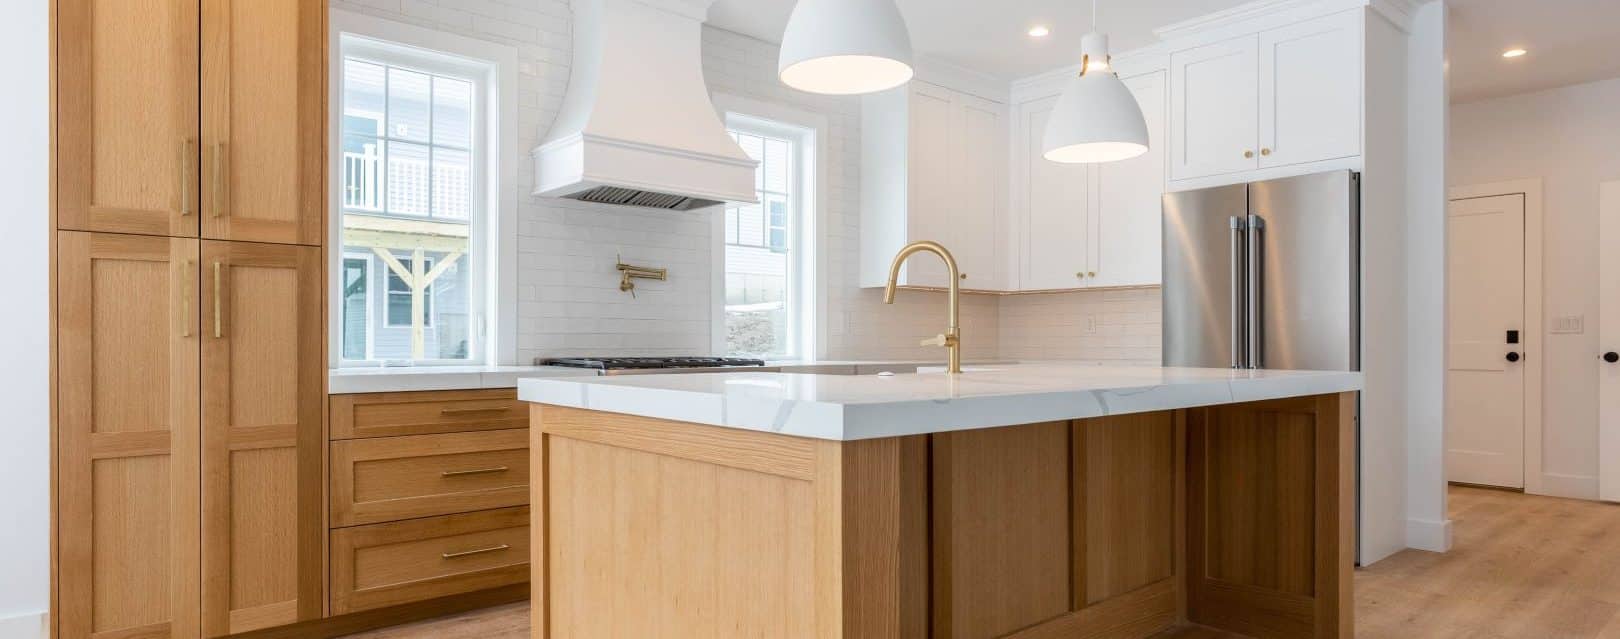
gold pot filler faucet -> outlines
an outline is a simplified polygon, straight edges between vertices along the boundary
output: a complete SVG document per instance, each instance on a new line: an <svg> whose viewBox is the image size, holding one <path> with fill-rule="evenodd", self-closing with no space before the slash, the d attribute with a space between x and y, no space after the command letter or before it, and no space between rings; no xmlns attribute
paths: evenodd
<svg viewBox="0 0 1620 639"><path fill-rule="evenodd" d="M948 327L946 332L931 339L921 341L921 345L944 346L948 351L948 372L954 374L961 373L959 318L959 269L954 256L941 244L931 241L918 241L907 245L900 250L892 261L883 300L887 304L893 304L900 269L905 260L913 254L919 252L930 252L939 256L945 263L948 269Z"/></svg>

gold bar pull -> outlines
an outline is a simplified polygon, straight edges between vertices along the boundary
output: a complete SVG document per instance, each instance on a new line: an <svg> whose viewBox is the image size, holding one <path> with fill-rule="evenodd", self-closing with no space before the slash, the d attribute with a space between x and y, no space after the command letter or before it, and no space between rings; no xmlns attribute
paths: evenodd
<svg viewBox="0 0 1620 639"><path fill-rule="evenodd" d="M445 471L441 472L441 477L447 478L477 475L502 473L508 471L510 467L504 466L455 471Z"/></svg>
<svg viewBox="0 0 1620 639"><path fill-rule="evenodd" d="M224 215L222 200L222 190L223 158L225 150L225 143L221 142L214 146L211 181L212 195L212 211L211 216L217 218Z"/></svg>
<svg viewBox="0 0 1620 639"><path fill-rule="evenodd" d="M222 263L216 260L213 264L213 338L222 338L223 334L222 329L222 313L221 309L222 279Z"/></svg>
<svg viewBox="0 0 1620 639"><path fill-rule="evenodd" d="M487 407L483 408L447 408L441 409L441 415L446 416L451 416L500 412L505 412L510 409L507 407Z"/></svg>
<svg viewBox="0 0 1620 639"><path fill-rule="evenodd" d="M180 151L180 212L182 216L189 216L192 212L192 205L190 171L191 162L190 158L192 143L191 138L183 138Z"/></svg>
<svg viewBox="0 0 1620 639"><path fill-rule="evenodd" d="M192 284L191 270L193 265L193 260L187 259L183 261L181 274L182 284L181 312L182 324L181 337L191 337L192 314L191 310Z"/></svg>
<svg viewBox="0 0 1620 639"><path fill-rule="evenodd" d="M507 550L511 547L506 544L501 544L496 546L466 551L441 553L442 559L450 559L461 558L476 555Z"/></svg>

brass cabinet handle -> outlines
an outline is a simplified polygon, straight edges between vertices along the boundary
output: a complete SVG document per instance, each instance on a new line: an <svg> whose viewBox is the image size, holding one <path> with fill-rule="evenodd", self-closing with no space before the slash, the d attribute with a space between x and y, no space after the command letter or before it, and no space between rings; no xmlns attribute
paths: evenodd
<svg viewBox="0 0 1620 639"><path fill-rule="evenodd" d="M1262 148L1261 151L1261 155L1264 156L1269 156L1272 152L1270 148Z"/></svg>
<svg viewBox="0 0 1620 639"><path fill-rule="evenodd" d="M1076 272L1075 275L1077 278L1084 279L1087 275L1083 272Z"/></svg>
<svg viewBox="0 0 1620 639"><path fill-rule="evenodd" d="M461 558L476 555L507 550L511 547L506 544L501 544L496 546L465 551L441 553L442 559L450 559Z"/></svg>
<svg viewBox="0 0 1620 639"><path fill-rule="evenodd" d="M968 279L968 275L966 273L962 273L960 274L959 275L960 279L964 280Z"/></svg>
<svg viewBox="0 0 1620 639"><path fill-rule="evenodd" d="M193 260L187 259L183 261L181 274L182 284L181 311L182 326L181 337L191 337L192 314L191 310L192 284L191 270L193 265Z"/></svg>
<svg viewBox="0 0 1620 639"><path fill-rule="evenodd" d="M1087 274L1088 277L1095 277L1097 273L1088 271Z"/></svg>
<svg viewBox="0 0 1620 639"><path fill-rule="evenodd" d="M181 201L180 210L181 216L189 216L192 212L192 206L190 173L192 140L188 138L183 138L180 147L180 195Z"/></svg>
<svg viewBox="0 0 1620 639"><path fill-rule="evenodd" d="M212 217L217 218L225 215L222 203L222 172L223 157L226 144L222 142L214 146L211 183L212 193Z"/></svg>
<svg viewBox="0 0 1620 639"><path fill-rule="evenodd" d="M1249 158L1253 158L1255 153L1251 150L1245 150L1242 157Z"/></svg>
<svg viewBox="0 0 1620 639"><path fill-rule="evenodd" d="M222 338L222 313L221 309L222 279L222 263L216 260L213 264L213 338Z"/></svg>
<svg viewBox="0 0 1620 639"><path fill-rule="evenodd" d="M445 471L441 472L441 477L447 478L477 475L501 473L508 471L510 467L504 466L495 467L454 471Z"/></svg>
<svg viewBox="0 0 1620 639"><path fill-rule="evenodd" d="M505 412L510 409L507 407L489 407L487 408L445 408L440 411L442 416L449 416L498 412Z"/></svg>

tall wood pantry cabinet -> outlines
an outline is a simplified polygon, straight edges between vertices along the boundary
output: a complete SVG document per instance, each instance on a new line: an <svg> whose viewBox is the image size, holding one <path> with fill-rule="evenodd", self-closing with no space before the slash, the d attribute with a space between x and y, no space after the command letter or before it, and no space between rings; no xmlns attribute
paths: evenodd
<svg viewBox="0 0 1620 639"><path fill-rule="evenodd" d="M216 637L321 617L324 613L324 285L326 18L325 0L59 0L55 1L55 288L58 601L51 617L61 639L100 637L184 638Z"/></svg>

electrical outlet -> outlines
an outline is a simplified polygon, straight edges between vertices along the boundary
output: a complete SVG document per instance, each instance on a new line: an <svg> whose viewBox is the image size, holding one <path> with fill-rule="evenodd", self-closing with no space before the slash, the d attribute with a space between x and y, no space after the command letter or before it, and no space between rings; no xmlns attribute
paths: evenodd
<svg viewBox="0 0 1620 639"><path fill-rule="evenodd" d="M1088 314L1083 318L1083 334L1091 335L1096 333L1097 327L1096 316Z"/></svg>
<svg viewBox="0 0 1620 639"><path fill-rule="evenodd" d="M1584 316L1580 315L1572 315L1570 316L1559 316L1554 318L1550 332L1554 334L1580 334L1584 332Z"/></svg>

